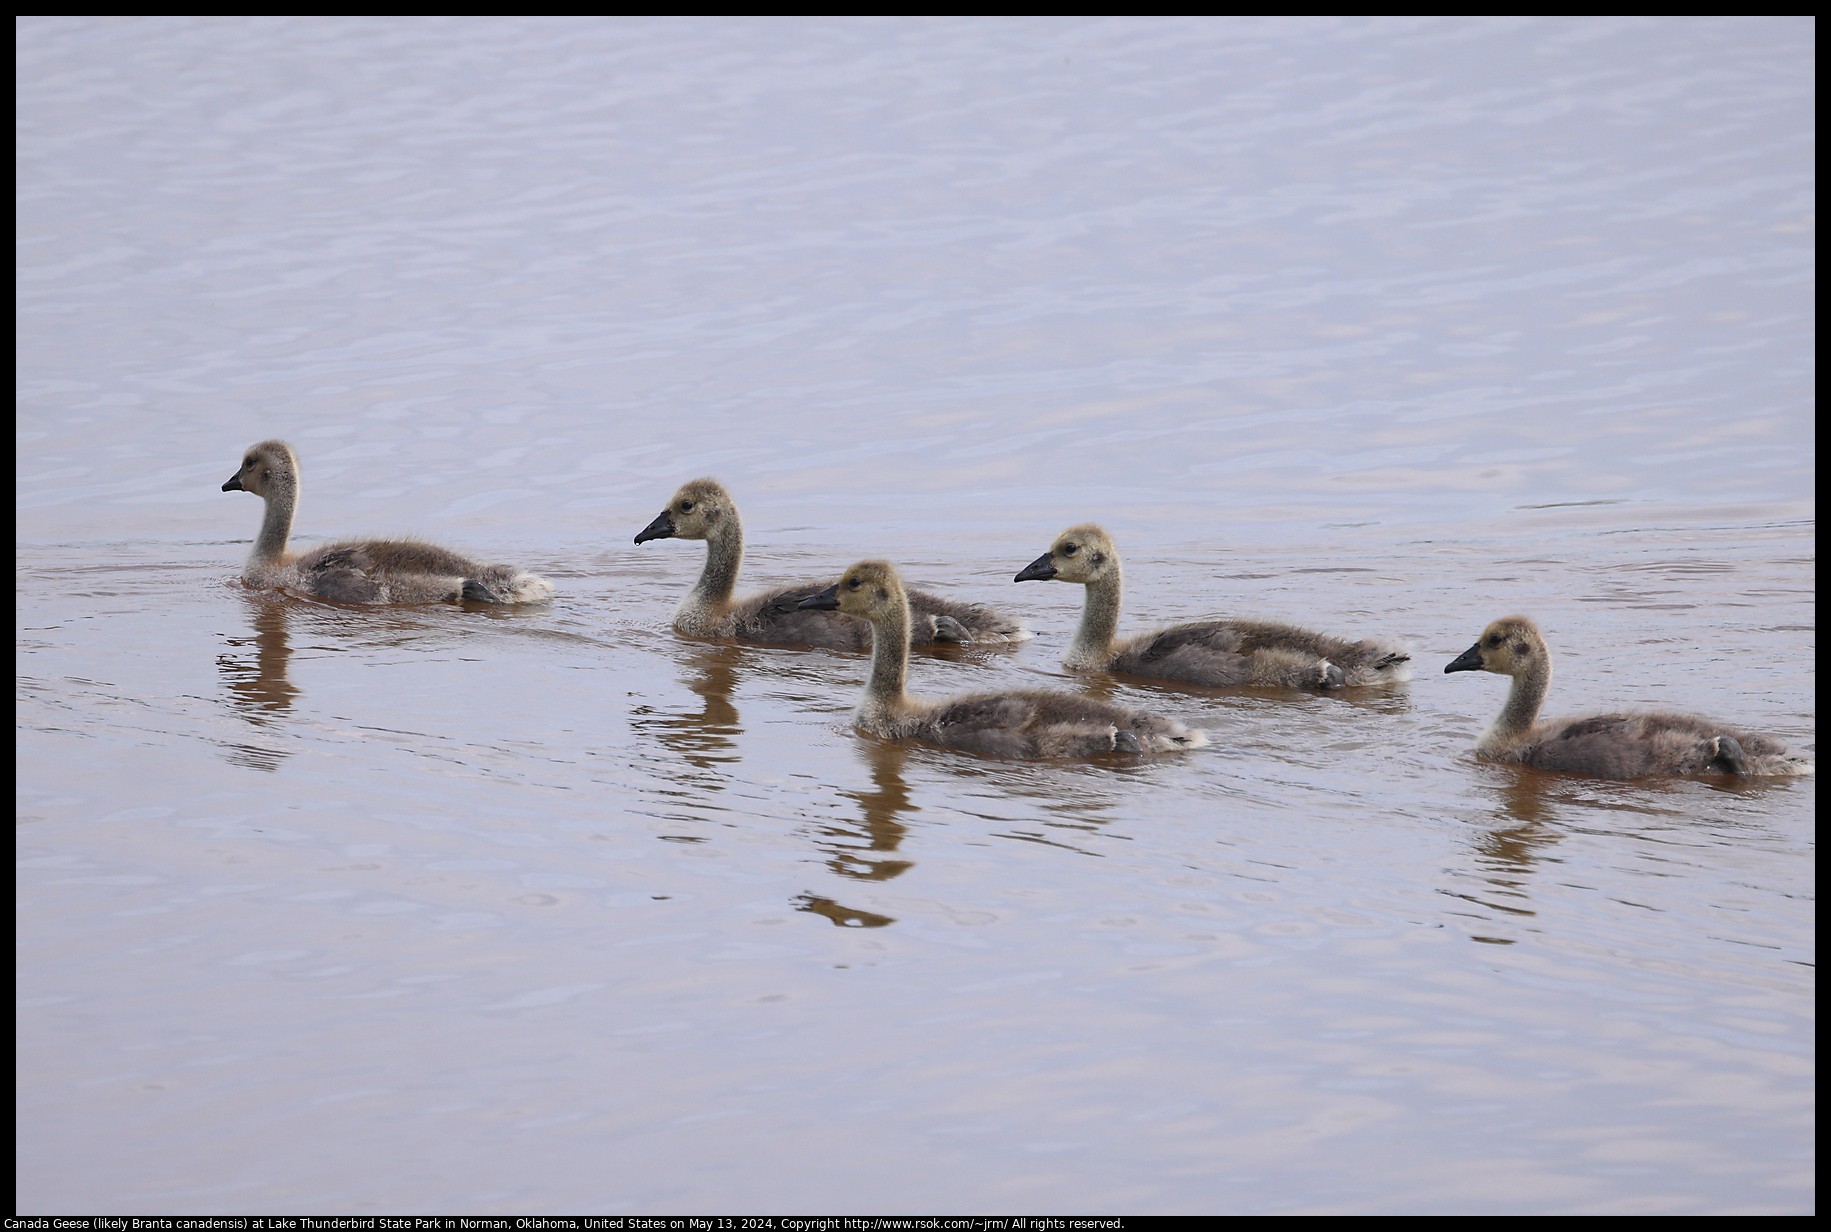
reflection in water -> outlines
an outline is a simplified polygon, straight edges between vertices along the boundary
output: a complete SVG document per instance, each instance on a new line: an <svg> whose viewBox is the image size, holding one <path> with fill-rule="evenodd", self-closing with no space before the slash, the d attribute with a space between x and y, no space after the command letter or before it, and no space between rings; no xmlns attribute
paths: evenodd
<svg viewBox="0 0 1831 1232"><path fill-rule="evenodd" d="M1540 911L1532 905L1533 888L1549 849L1565 841L1567 834L1559 820L1572 816L1573 796L1587 794L1591 788L1618 789L1622 786L1510 764L1484 762L1482 770L1495 798L1495 819L1504 824L1480 831L1471 844L1481 889L1448 888L1443 892L1488 912L1519 919L1537 917ZM1470 940L1490 944L1514 944L1518 939L1471 933ZM1637 817L1645 817L1642 807L1632 806Z"/></svg>
<svg viewBox="0 0 1831 1232"><path fill-rule="evenodd" d="M747 651L740 645L702 644L686 652L684 662L692 673L684 683L704 700L699 712L665 713L651 706L634 710L631 726L678 754L701 773L684 776L694 791L725 790L734 765L741 765L740 716L731 699ZM863 830L824 826L814 844L828 853L828 868L842 876L867 881L888 881L913 866L909 860L872 859L867 853L895 851L907 829L896 820L897 814L914 809L902 773L904 750L889 742L867 741L864 746L872 765L873 791L841 792L862 805ZM883 927L894 922L894 918L844 906L824 897L804 893L790 901L794 909L823 915L841 927ZM704 841L683 836L663 835L674 841Z"/></svg>
<svg viewBox="0 0 1831 1232"><path fill-rule="evenodd" d="M895 922L895 918L841 906L829 899L805 894L792 900L795 909L826 917L839 927L869 928L883 927Z"/></svg>
<svg viewBox="0 0 1831 1232"><path fill-rule="evenodd" d="M1539 913L1531 904L1531 880L1540 862L1539 849L1553 846L1561 838L1552 826L1536 821L1528 821L1513 827L1481 832L1473 844L1479 878L1486 886L1479 891L1449 890L1450 894L1485 910L1521 919L1535 917ZM1517 939L1470 932L1470 940L1491 944L1514 944Z"/></svg>
<svg viewBox="0 0 1831 1232"><path fill-rule="evenodd" d="M908 830L897 818L899 814L916 810L902 772L908 750L891 741L863 738L859 746L870 766L873 789L866 791L843 791L839 794L860 804L862 831L829 826L823 833L839 840L863 840L861 844L847 842L821 843L831 854L828 865L836 874L864 881L888 881L914 866L911 861L874 858L866 853L895 852Z"/></svg>
<svg viewBox="0 0 1831 1232"><path fill-rule="evenodd" d="M1579 833L1601 834L1636 841L1666 826L1687 827L1697 819L1697 791L1743 795L1786 789L1786 780L1744 778L1727 774L1700 778L1652 778L1617 782L1505 763L1484 763L1485 786L1494 798L1494 816L1500 828L1481 830L1471 844L1481 889L1451 886L1441 892L1487 912L1518 918L1538 918L1541 910L1533 904L1535 885L1549 859L1549 851ZM1518 939L1470 933L1470 940L1492 944L1515 944Z"/></svg>
<svg viewBox="0 0 1831 1232"><path fill-rule="evenodd" d="M252 637L228 639L229 645L239 651L253 646L252 658L244 653L219 654L217 662L232 708L251 725L265 729L278 728L277 720L289 711L300 690L289 681L287 673L291 656L287 625L287 599L279 592L255 591L245 596L254 630ZM290 755L289 751L253 744L237 743L227 746L228 761L252 769L273 772Z"/></svg>
<svg viewBox="0 0 1831 1232"><path fill-rule="evenodd" d="M1493 763L1488 766L1493 773L1500 814L1519 823L1514 832L1542 829L1558 814L1567 796L1568 777L1508 763Z"/></svg>
<svg viewBox="0 0 1831 1232"><path fill-rule="evenodd" d="M741 647L704 643L685 653L685 665L693 673L683 682L704 700L698 712L669 713L648 705L632 708L631 725L638 733L681 755L686 765L708 773L687 776L694 786L708 790L724 790L728 776L726 766L741 759L735 739L740 731L740 717L730 698L735 686Z"/></svg>

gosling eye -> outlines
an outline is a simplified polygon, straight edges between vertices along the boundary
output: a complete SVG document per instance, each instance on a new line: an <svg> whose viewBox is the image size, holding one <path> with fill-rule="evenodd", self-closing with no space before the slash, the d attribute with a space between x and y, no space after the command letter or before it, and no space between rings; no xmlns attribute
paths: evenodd
<svg viewBox="0 0 1831 1232"><path fill-rule="evenodd" d="M848 589L855 591L862 587L862 581L857 578L849 578L846 582Z"/></svg>
<svg viewBox="0 0 1831 1232"><path fill-rule="evenodd" d="M1073 543L1068 543L1061 548L1062 555L1071 557L1076 554L1079 546Z"/></svg>
<svg viewBox="0 0 1831 1232"><path fill-rule="evenodd" d="M684 513L692 510L695 502L689 499L681 501L678 507L680 512Z"/></svg>

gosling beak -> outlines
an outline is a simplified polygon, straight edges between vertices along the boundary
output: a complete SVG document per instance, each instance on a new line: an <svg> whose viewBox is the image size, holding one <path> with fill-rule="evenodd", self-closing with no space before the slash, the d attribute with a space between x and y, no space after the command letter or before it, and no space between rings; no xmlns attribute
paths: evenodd
<svg viewBox="0 0 1831 1232"><path fill-rule="evenodd" d="M1055 578L1057 572L1053 564L1053 553L1045 553L1027 566L1014 577L1014 581L1037 580L1050 580Z"/></svg>
<svg viewBox="0 0 1831 1232"><path fill-rule="evenodd" d="M837 582L823 591L800 602L797 607L802 610L835 610L839 609L838 590Z"/></svg>
<svg viewBox="0 0 1831 1232"><path fill-rule="evenodd" d="M638 545L653 539L675 537L677 532L669 510L663 510L651 523L635 536L634 543Z"/></svg>
<svg viewBox="0 0 1831 1232"><path fill-rule="evenodd" d="M240 471L233 475L222 485L221 490L227 492L241 490L245 490L240 480Z"/></svg>
<svg viewBox="0 0 1831 1232"><path fill-rule="evenodd" d="M1445 674L1460 671L1483 670L1484 665L1480 652L1480 645L1479 641L1443 668Z"/></svg>

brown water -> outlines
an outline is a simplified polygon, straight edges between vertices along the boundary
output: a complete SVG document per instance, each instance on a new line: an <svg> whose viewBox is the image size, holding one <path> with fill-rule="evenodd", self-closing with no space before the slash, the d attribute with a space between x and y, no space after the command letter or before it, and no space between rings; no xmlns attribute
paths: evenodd
<svg viewBox="0 0 1831 1232"><path fill-rule="evenodd" d="M278 19L27 20L20 33L18 1208L23 1212L1799 1213L1813 1208L1813 780L1601 782L1480 764L1468 754L1506 682L1440 671L1496 615L1534 614L1559 655L1551 712L1640 705L1702 711L1814 746L1810 29L1804 21L646 22ZM926 587L1021 613L1040 634L1024 646L920 654L911 684L928 693L1003 686L1082 688L1208 728L1213 748L1154 760L1026 765L863 739L847 729L863 656L686 641L667 626L703 548L630 541L683 478L721 475L748 514L750 584L811 578L881 555ZM1410 685L1325 696L1158 688L1061 672L1079 590L1009 580L1069 523L1101 519L1127 553L1127 628L1229 612L1408 639L1419 670ZM553 577L561 598L530 610L359 609L243 590L237 578L259 502L217 490L250 442L290 438L306 472L300 536L416 531Z"/></svg>

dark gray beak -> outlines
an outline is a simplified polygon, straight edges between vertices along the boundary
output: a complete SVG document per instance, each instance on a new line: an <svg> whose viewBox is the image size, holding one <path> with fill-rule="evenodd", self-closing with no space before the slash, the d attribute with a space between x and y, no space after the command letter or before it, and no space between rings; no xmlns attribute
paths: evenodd
<svg viewBox="0 0 1831 1232"><path fill-rule="evenodd" d="M245 490L240 480L240 471L233 475L222 485L221 490L225 492L241 490Z"/></svg>
<svg viewBox="0 0 1831 1232"><path fill-rule="evenodd" d="M800 602L797 607L803 610L835 610L839 609L838 592L838 585L836 584L815 595Z"/></svg>
<svg viewBox="0 0 1831 1232"><path fill-rule="evenodd" d="M1037 580L1050 580L1056 578L1056 570L1054 566L1052 553L1045 553L1027 566L1015 576L1014 581Z"/></svg>
<svg viewBox="0 0 1831 1232"><path fill-rule="evenodd" d="M1480 653L1480 645L1479 641L1450 663L1443 669L1446 674L1451 672L1475 670L1483 670L1483 663Z"/></svg>
<svg viewBox="0 0 1831 1232"><path fill-rule="evenodd" d="M663 510L651 523L635 536L634 543L638 545L653 539L672 537L676 536L676 529L669 510Z"/></svg>

